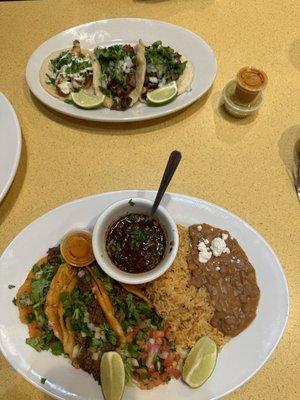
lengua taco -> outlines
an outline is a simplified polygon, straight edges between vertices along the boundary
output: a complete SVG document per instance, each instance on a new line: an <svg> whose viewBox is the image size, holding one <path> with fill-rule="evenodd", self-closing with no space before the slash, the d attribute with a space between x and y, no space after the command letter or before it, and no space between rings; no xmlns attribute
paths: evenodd
<svg viewBox="0 0 300 400"><path fill-rule="evenodd" d="M141 40L135 47L128 44L122 45L115 45L107 47L97 47L94 51L95 56L98 61L98 79L95 83L95 91L100 90L106 97L103 105L109 108L117 110L125 110L133 106L138 100L141 94L146 70L145 53L145 48Z"/></svg>
<svg viewBox="0 0 300 400"><path fill-rule="evenodd" d="M94 94L93 77L92 55L89 51L82 49L78 40L74 40L72 49L67 49L55 52L48 56L44 61L40 70L40 82L43 88L51 95L63 101L70 99L71 92L76 92L83 90L90 94Z"/></svg>
<svg viewBox="0 0 300 400"><path fill-rule="evenodd" d="M193 79L193 68L191 63L183 56L169 46L163 46L162 41L157 41L145 48L146 69L141 98L142 102L146 100L147 92L158 88L164 86L173 81L176 81L177 85L178 95L182 94L189 89Z"/></svg>

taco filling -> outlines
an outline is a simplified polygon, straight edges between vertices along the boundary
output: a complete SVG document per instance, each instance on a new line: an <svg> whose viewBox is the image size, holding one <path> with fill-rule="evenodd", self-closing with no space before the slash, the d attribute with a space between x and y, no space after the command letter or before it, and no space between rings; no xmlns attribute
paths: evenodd
<svg viewBox="0 0 300 400"><path fill-rule="evenodd" d="M93 71L91 58L87 53L82 51L79 40L74 40L72 49L60 52L59 55L49 60L48 70L45 75L46 84L55 88L56 94L63 98L67 98L71 92L77 92L84 88L87 89L91 87L93 80Z"/></svg>
<svg viewBox="0 0 300 400"><path fill-rule="evenodd" d="M56 355L64 354L69 357L73 366L81 369L92 375L100 384L100 364L102 355L109 351L117 351L121 355L125 367L127 382L134 381L141 389L149 389L158 385L166 383L172 378L178 379L180 375L178 364L180 357L177 352L162 318L158 316L140 288L132 285L122 285L112 279L103 272L96 263L88 267L82 268L74 268L64 262L59 247L49 249L48 255L33 267L17 294L17 303L21 321L27 324L30 336L25 342L38 351L49 350Z"/></svg>
<svg viewBox="0 0 300 400"><path fill-rule="evenodd" d="M136 50L131 45L128 44L124 45L115 45L104 48L97 47L94 51L94 53L100 64L101 68L101 73L99 85L101 92L113 100L110 109L121 110L125 110L132 106L137 99L133 98L132 94L137 87L140 79L139 76L139 71L143 62L140 58L138 53L141 49L140 44Z"/></svg>
<svg viewBox="0 0 300 400"><path fill-rule="evenodd" d="M177 81L186 69L187 61L183 61L183 56L168 46L163 46L161 41L156 41L152 45L145 47L146 69L142 98L145 98L148 91L156 89L169 83L172 81Z"/></svg>

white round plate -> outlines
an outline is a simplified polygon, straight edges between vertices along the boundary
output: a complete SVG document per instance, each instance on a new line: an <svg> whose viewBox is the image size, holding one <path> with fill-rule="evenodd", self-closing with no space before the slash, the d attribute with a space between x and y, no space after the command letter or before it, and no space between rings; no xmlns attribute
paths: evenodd
<svg viewBox="0 0 300 400"><path fill-rule="evenodd" d="M12 106L5 96L0 91L0 203L4 198L12 183L16 173L20 158L22 140L20 126L15 112Z"/></svg>
<svg viewBox="0 0 300 400"><path fill-rule="evenodd" d="M38 99L51 108L64 114L83 119L96 121L117 122L128 122L152 119L170 114L188 106L202 96L212 85L216 75L217 65L213 51L205 41L200 37L182 27L155 20L128 18L95 21L77 26L60 33L46 41L34 51L28 62L26 72L26 79L31 91ZM107 109L83 110L54 98L43 89L39 81L39 71L43 61L51 52L70 47L75 39L80 40L82 48L93 49L97 46L104 46L122 43L136 43L140 38L146 43L152 43L158 40L162 40L164 44L172 47L187 58L192 64L194 68L194 78L189 92L183 94L167 105L159 107L150 107L145 104L139 103L125 111L116 111Z"/></svg>
<svg viewBox="0 0 300 400"><path fill-rule="evenodd" d="M258 283L261 293L257 316L250 326L226 345L219 355L215 369L209 380L200 389L191 389L180 381L172 380L168 385L164 385L149 391L143 391L136 388L126 388L123 400L163 400L167 399L206 400L218 399L239 387L255 374L268 359L281 337L287 321L289 304L286 280L278 259L271 248L261 236L243 220L224 209L201 200L177 194L166 194L163 200L163 204L178 223L186 225L205 222L227 230L237 239L246 252L256 271ZM82 227L91 229L100 213L114 202L127 198L141 197L154 200L155 192L130 190L95 195L65 204L47 213L30 224L15 238L2 255L0 261L0 347L8 362L26 379L40 389L58 399L67 399L96 400L103 399L100 387L87 373L73 368L66 358L53 356L48 352L37 352L26 344L27 327L19 322L17 308L13 305L12 300L33 264L46 253L48 248L57 244L66 232L74 228ZM48 378L44 385L39 382L41 377ZM15 284L16 288L9 290L8 284Z"/></svg>

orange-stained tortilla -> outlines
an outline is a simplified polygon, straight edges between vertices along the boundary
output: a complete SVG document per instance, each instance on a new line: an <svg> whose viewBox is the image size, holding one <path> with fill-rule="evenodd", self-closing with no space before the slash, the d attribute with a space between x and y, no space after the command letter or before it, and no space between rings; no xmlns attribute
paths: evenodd
<svg viewBox="0 0 300 400"><path fill-rule="evenodd" d="M45 312L48 318L50 324L56 337L63 342L63 332L60 320L60 317L58 309L60 301L60 293L68 290L66 289L72 287L74 288L76 284L77 271L67 264L61 264L52 281L46 298Z"/></svg>
<svg viewBox="0 0 300 400"><path fill-rule="evenodd" d="M143 300L148 304L150 305L150 301L146 296L142 290L138 287L137 286L123 283L120 283L121 286L127 291L135 295Z"/></svg>
<svg viewBox="0 0 300 400"><path fill-rule="evenodd" d="M93 291L99 304L100 305L105 316L110 326L115 332L119 338L121 344L126 343L126 337L124 332L119 322L114 314L114 309L109 297L107 294L102 282L93 272L93 267L87 267L87 271L88 270L93 280L93 286L94 290Z"/></svg>
<svg viewBox="0 0 300 400"><path fill-rule="evenodd" d="M19 310L19 317L20 321L28 326L29 333L30 337L38 337L42 335L42 332L38 325L36 319L29 323L27 319L28 315L33 312L33 306L22 307L19 302L21 294L26 294L31 295L31 281L34 277L34 274L31 269L29 273L26 278L25 282L23 284L19 289L16 296L16 304ZM47 258L44 257L38 261L35 265L40 266L47 262Z"/></svg>

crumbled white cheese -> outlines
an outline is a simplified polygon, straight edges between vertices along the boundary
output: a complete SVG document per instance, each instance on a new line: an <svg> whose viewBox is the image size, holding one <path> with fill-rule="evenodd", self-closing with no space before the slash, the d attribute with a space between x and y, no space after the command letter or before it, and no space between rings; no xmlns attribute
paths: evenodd
<svg viewBox="0 0 300 400"><path fill-rule="evenodd" d="M208 247L207 247L205 243L200 241L198 245L199 254L198 255L199 262L204 263L205 263L211 258L212 254Z"/></svg>
<svg viewBox="0 0 300 400"><path fill-rule="evenodd" d="M240 258L239 260L238 258L236 262L238 263L236 264L238 264L242 263L241 262Z"/></svg>
<svg viewBox="0 0 300 400"><path fill-rule="evenodd" d="M226 245L226 243L224 239L219 237L215 237L211 242L211 244L210 249L211 249L213 254L215 257L219 257L222 253L228 253L229 255L230 251L229 249Z"/></svg>
<svg viewBox="0 0 300 400"><path fill-rule="evenodd" d="M202 230L202 226L200 225L198 225L197 228L198 231L201 231Z"/></svg>
<svg viewBox="0 0 300 400"><path fill-rule="evenodd" d="M220 271L221 268L218 266L216 267L216 271Z"/></svg>
<svg viewBox="0 0 300 400"><path fill-rule="evenodd" d="M204 242L206 245L209 244L209 240L208 239L204 239Z"/></svg>
<svg viewBox="0 0 300 400"><path fill-rule="evenodd" d="M70 82L65 81L57 85L61 91L63 93L67 95L70 94L72 85L71 82Z"/></svg>
<svg viewBox="0 0 300 400"><path fill-rule="evenodd" d="M225 242L228 238L228 234L222 233L222 238Z"/></svg>
<svg viewBox="0 0 300 400"><path fill-rule="evenodd" d="M87 336L85 332L82 331L81 334L82 337L86 337Z"/></svg>

